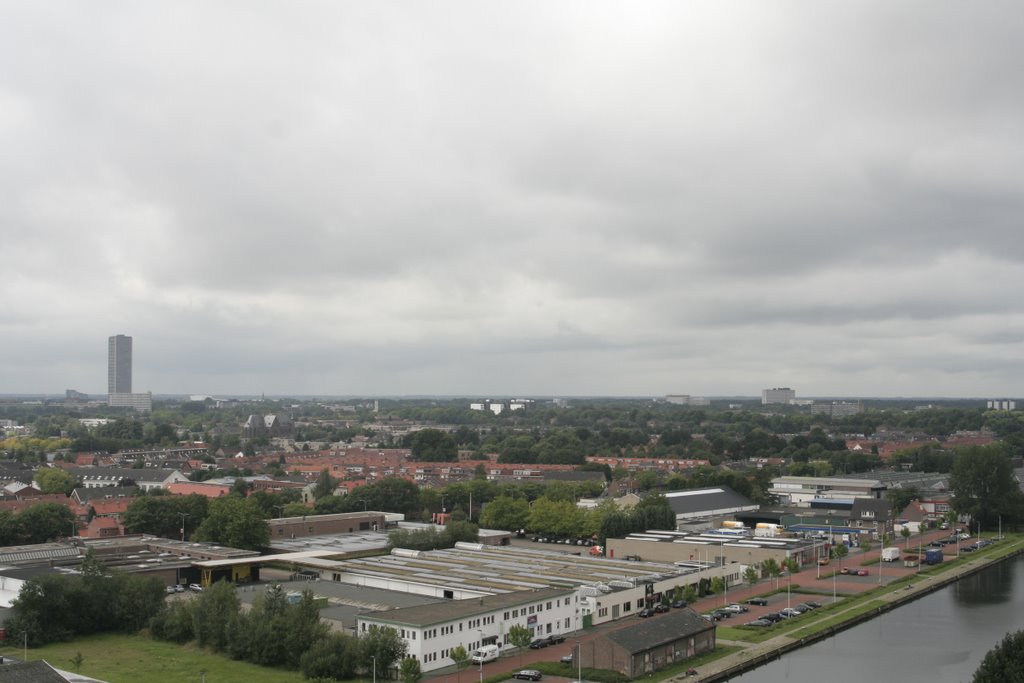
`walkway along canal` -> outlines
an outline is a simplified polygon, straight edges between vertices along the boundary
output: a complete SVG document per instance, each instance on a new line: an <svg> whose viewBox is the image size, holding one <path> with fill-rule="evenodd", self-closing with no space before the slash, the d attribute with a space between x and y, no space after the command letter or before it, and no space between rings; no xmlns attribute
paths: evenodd
<svg viewBox="0 0 1024 683"><path fill-rule="evenodd" d="M957 566L948 566L943 573L904 578L866 598L852 599L830 610L807 616L807 625L789 629L786 633L757 642L733 641L745 649L699 667L699 681L816 683L826 677L832 683L898 680L902 683L969 680L982 657L1008 631L1024 627L1024 555L1024 540L1014 537L993 546L983 556L965 556ZM821 592L825 587L819 582L800 580L801 585Z"/></svg>

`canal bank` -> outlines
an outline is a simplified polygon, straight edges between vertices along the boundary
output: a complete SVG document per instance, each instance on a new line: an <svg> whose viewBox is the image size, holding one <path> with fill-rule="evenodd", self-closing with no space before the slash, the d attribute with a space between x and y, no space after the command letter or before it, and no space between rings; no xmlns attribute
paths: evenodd
<svg viewBox="0 0 1024 683"><path fill-rule="evenodd" d="M849 606L839 607L828 613L822 613L816 621L808 621L807 625L759 642L735 641L718 641L724 644L740 645L743 649L701 666L697 679L677 676L670 680L695 680L713 682L725 681L773 661L781 659L785 654L832 637L838 633L872 620L889 611L896 609L1024 553L1024 539L1013 539L992 547L990 552L968 559L956 560L957 564L942 571L903 578L882 589L876 589L853 600Z"/></svg>

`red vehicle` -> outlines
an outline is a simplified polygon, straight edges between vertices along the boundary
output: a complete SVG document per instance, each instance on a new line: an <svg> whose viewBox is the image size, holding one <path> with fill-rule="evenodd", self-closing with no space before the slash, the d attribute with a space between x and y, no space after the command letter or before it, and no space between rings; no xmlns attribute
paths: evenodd
<svg viewBox="0 0 1024 683"><path fill-rule="evenodd" d="M857 576L868 576L869 573L867 569L861 569L857 571Z"/></svg>

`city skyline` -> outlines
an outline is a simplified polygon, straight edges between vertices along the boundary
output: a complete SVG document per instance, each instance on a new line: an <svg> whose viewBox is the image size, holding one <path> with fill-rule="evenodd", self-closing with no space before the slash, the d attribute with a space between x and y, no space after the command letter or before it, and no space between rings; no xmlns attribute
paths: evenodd
<svg viewBox="0 0 1024 683"><path fill-rule="evenodd" d="M133 372L133 386L161 394L572 396L757 395L763 388L793 386L801 396L1014 397L1024 382L1024 245L1017 226L1024 199L1024 94L1017 85L1024 7L996 1L983 11L953 2L899 4L870 1L853 5L729 5L445 2L437 6L314 4L301 13L275 6L234 7L198 4L98 7L61 2L59 23L53 5L13 4L2 11L0 53L19 68L0 72L0 130L6 293L0 340L0 392L34 394L102 388L100 339L121 328L145 343L146 362Z"/></svg>

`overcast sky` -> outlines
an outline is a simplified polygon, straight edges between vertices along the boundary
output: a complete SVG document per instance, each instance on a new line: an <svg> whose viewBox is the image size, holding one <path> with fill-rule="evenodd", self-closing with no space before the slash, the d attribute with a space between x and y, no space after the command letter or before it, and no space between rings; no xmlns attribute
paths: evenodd
<svg viewBox="0 0 1024 683"><path fill-rule="evenodd" d="M799 396L1019 396L1024 374L1024 187L1024 6L1015 2L527 2L34 2L0 1L0 223L2 230L0 393L106 392L106 337L120 332L134 337L134 390L158 393L266 394L649 395L757 395L764 387L791 386Z"/></svg>

